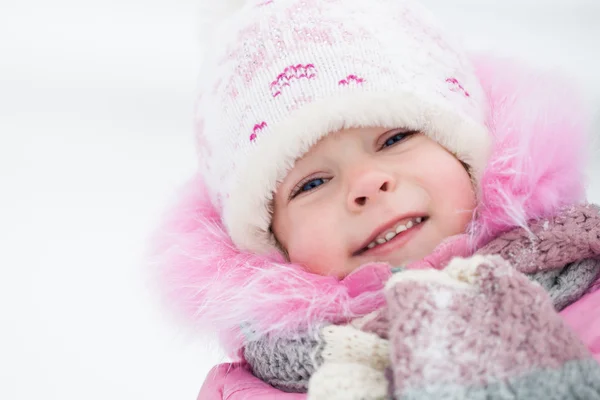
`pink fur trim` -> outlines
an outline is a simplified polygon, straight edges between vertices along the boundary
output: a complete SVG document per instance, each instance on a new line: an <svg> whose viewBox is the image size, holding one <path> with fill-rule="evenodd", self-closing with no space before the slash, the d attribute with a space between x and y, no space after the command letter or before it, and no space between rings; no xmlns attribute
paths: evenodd
<svg viewBox="0 0 600 400"><path fill-rule="evenodd" d="M588 120L581 102L582 96L562 77L516 64L512 61L480 56L473 59L478 75L488 99L490 112L487 123L494 142L491 156L481 181L482 195L476 218L470 230L475 245L482 244L501 232L516 226L524 227L527 220L539 218L552 213L563 206L585 201L584 174L588 142L587 125Z"/></svg>
<svg viewBox="0 0 600 400"><path fill-rule="evenodd" d="M202 331L218 332L223 339L226 350L232 354L240 344L241 324L249 324L258 333L298 328L324 320L335 322L365 314L382 304L383 298L378 290L355 293L335 278L319 276L305 272L301 267L285 263L281 256L262 257L238 251L233 245L208 197L199 178L193 178L181 194L180 202L175 204L158 233L154 246L154 261L161 275L161 283L168 302L179 310ZM514 226L521 226L529 219L551 213L566 204L582 202L584 194L583 179L584 162L582 158L587 138L583 123L582 109L568 85L553 77L523 68L502 60L480 57L475 59L476 70L490 102L490 113L487 123L495 141L492 157L481 182L482 193L476 219L469 230L475 244L484 242L500 232Z"/></svg>

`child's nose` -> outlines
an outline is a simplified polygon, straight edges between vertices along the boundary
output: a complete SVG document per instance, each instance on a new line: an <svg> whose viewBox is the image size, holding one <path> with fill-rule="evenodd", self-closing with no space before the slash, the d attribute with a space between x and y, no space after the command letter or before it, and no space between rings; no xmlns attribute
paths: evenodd
<svg viewBox="0 0 600 400"><path fill-rule="evenodd" d="M349 210L354 211L359 211L369 204L375 202L379 196L387 192L393 191L395 185L393 177L389 174L383 171L375 170L370 170L357 173L350 182L350 188L347 201Z"/></svg>

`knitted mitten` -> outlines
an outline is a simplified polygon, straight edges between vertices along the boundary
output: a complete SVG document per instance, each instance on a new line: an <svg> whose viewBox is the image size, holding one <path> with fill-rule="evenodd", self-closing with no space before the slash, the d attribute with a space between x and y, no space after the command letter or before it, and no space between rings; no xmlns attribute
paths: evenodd
<svg viewBox="0 0 600 400"><path fill-rule="evenodd" d="M565 399L569 398L600 399L600 367L577 337L565 326L542 287L532 282L499 256L474 256L468 259L456 258L443 270L410 270L394 275L386 285L388 308L391 367L395 399Z"/></svg>
<svg viewBox="0 0 600 400"><path fill-rule="evenodd" d="M331 325L323 328L321 333L322 345L319 351L323 362L317 369L309 382L308 400L384 400L388 398L389 384L385 372L389 365L389 342L372 333L364 332L355 327L348 325L341 326Z"/></svg>

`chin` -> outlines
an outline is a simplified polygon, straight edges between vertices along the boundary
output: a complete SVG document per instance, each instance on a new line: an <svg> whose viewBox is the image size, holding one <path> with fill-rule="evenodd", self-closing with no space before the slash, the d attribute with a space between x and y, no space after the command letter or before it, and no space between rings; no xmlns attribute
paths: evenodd
<svg viewBox="0 0 600 400"><path fill-rule="evenodd" d="M431 254L437 245L437 243L411 243L410 248L403 248L398 250L397 254L393 254L385 261L395 267L406 266L414 262L418 261Z"/></svg>

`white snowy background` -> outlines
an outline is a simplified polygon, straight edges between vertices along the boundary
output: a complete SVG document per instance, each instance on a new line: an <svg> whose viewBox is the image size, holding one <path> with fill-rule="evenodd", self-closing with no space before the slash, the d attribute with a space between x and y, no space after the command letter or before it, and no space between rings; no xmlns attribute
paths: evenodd
<svg viewBox="0 0 600 400"><path fill-rule="evenodd" d="M78 0L0 0L0 399L194 399L208 369L223 358L214 345L190 334L160 313L140 261L146 240L173 191L193 172L195 165L192 143L192 111L200 56L198 0ZM596 112L600 111L600 0L424 0L450 28L460 33L468 47L516 55L538 65L562 69L581 82ZM590 200L600 202L600 170L597 164L591 169Z"/></svg>

